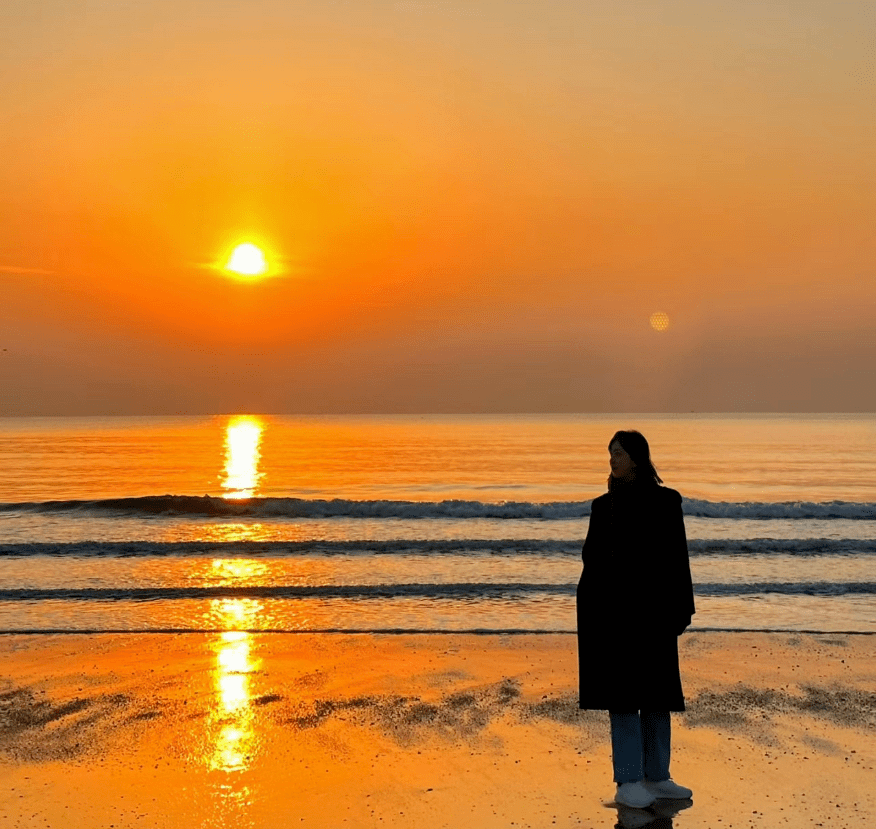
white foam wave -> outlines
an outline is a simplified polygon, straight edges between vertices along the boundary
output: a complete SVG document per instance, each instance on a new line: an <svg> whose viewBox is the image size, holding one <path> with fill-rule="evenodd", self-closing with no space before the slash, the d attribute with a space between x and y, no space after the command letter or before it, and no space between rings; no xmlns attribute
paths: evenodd
<svg viewBox="0 0 876 829"><path fill-rule="evenodd" d="M358 501L343 499L262 498L233 500L210 496L163 495L132 498L119 498L89 501L64 501L10 504L0 504L1 512L96 513L119 515L244 517L289 519L304 518L418 519L499 519L578 520L589 515L592 501L552 502L488 502L457 500L434 502L375 500ZM689 516L728 519L825 519L876 520L876 504L868 502L714 502L687 498L682 500L684 513Z"/></svg>
<svg viewBox="0 0 876 829"><path fill-rule="evenodd" d="M292 541L168 542L133 541L115 542L84 541L68 543L41 542L0 544L0 557L48 556L79 557L127 557L198 556L237 557L352 556L486 556L579 557L582 540L498 539L455 539L425 540ZM768 556L772 555L813 556L831 555L838 556L876 555L876 540L811 538L795 539L754 538L750 539L697 539L687 541L690 556Z"/></svg>

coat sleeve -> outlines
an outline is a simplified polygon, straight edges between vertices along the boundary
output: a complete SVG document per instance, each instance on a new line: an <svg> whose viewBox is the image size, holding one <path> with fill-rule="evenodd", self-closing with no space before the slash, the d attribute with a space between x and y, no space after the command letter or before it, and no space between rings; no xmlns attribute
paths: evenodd
<svg viewBox="0 0 876 829"><path fill-rule="evenodd" d="M577 591L577 612L580 630L585 618L591 617L599 612L599 585L601 581L601 570L605 559L604 540L606 528L604 526L605 516L602 509L603 503L598 499L594 499L591 506L590 520L582 551L583 568Z"/></svg>
<svg viewBox="0 0 876 829"><path fill-rule="evenodd" d="M679 636L690 623L695 611L695 605L681 498L680 494L675 493L671 517L670 534L672 548L675 565L675 576L674 581L676 594L672 603L673 611L673 623Z"/></svg>
<svg viewBox="0 0 876 829"><path fill-rule="evenodd" d="M591 578L597 578L605 562L607 551L607 535L610 531L610 514L606 511L607 505L604 496L593 499L591 506L591 513L587 533L582 550L582 559L584 567L582 581L589 576Z"/></svg>

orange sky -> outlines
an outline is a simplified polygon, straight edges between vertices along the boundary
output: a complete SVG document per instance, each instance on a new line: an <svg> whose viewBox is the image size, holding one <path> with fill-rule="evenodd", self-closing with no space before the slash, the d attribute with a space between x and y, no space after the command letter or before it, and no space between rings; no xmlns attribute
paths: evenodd
<svg viewBox="0 0 876 829"><path fill-rule="evenodd" d="M456 2L353 0L141 0L137 3L18 0L4 3L0 77L0 351L0 414L429 411L876 411L876 61L876 17L869 2L771 4L727 2ZM233 280L214 267L235 241L264 244L279 275L260 281ZM653 311L668 313L671 327L659 334L648 325Z"/></svg>

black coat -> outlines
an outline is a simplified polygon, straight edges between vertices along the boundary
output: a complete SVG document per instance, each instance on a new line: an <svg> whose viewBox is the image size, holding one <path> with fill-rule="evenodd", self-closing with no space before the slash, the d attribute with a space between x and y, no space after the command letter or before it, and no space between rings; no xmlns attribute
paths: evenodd
<svg viewBox="0 0 876 829"><path fill-rule="evenodd" d="M593 500L589 527L582 553L584 567L577 593L577 620L579 671L579 707L586 709L673 711L685 710L679 670L677 640L695 611L680 493L655 484L628 484Z"/></svg>

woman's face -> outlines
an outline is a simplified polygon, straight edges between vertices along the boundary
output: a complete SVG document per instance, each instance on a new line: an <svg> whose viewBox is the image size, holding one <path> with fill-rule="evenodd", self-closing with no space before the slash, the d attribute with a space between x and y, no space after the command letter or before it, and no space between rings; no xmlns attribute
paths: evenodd
<svg viewBox="0 0 876 829"><path fill-rule="evenodd" d="M630 456L623 448L618 441L614 441L609 447L611 472L612 476L616 478L626 478L634 471L635 465Z"/></svg>

